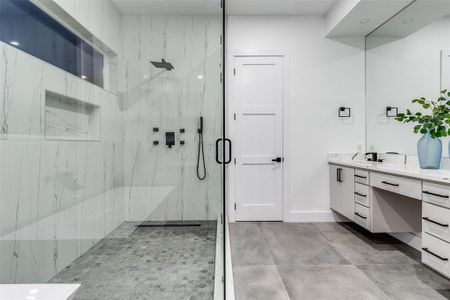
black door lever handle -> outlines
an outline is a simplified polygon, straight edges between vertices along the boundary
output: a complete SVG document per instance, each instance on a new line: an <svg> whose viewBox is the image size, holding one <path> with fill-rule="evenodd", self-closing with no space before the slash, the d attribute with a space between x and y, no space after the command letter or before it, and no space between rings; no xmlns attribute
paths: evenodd
<svg viewBox="0 0 450 300"><path fill-rule="evenodd" d="M271 160L274 162L280 163L284 160L283 159L282 157L278 157Z"/></svg>

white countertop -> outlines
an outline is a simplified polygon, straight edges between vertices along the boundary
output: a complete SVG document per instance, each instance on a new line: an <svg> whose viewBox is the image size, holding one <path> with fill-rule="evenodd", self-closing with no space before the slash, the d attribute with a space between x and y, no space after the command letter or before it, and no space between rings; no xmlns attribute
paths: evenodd
<svg viewBox="0 0 450 300"><path fill-rule="evenodd" d="M342 158L336 157L332 158L329 158L328 162L331 164L335 164L350 167L385 173L429 181L446 184L450 185L450 170L446 169L431 170L429 169L421 169L418 165L406 164L376 163L359 160L351 160L345 157Z"/></svg>

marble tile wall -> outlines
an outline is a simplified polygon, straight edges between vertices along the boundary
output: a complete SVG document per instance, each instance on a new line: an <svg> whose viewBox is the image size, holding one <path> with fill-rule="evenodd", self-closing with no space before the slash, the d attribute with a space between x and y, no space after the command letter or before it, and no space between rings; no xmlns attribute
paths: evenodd
<svg viewBox="0 0 450 300"><path fill-rule="evenodd" d="M124 94L124 171L126 218L133 221L150 220L214 220L219 215L222 205L222 182L221 167L215 162L215 140L222 135L222 88L220 80L221 64L221 48L220 44L221 20L219 16L125 16L123 20L124 28ZM200 181L196 175L197 145L198 140L197 129L200 115L204 117L205 156L207 171L206 181ZM156 69L150 64L150 60L160 61L162 57L173 64L175 69L171 71ZM177 144L170 149L165 146L164 135L166 131L175 131ZM154 133L152 127L158 127L160 132ZM187 143L181 147L179 140L183 140ZM179 133L180 128L185 128L186 133ZM160 141L158 146L153 145L154 140Z"/></svg>
<svg viewBox="0 0 450 300"><path fill-rule="evenodd" d="M14 283L45 282L120 224L124 220L123 199L123 113L117 96L111 93L39 60L4 43L0 43L0 251L0 283ZM45 125L45 100L46 90L97 106L101 113L101 142L67 141L58 140L50 141L44 139Z"/></svg>

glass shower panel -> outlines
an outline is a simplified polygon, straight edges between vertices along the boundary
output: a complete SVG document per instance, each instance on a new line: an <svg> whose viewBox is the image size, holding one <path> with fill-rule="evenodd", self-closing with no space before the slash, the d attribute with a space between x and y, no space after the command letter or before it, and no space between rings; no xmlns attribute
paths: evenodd
<svg viewBox="0 0 450 300"><path fill-rule="evenodd" d="M130 221L153 221L216 220L222 209L222 168L215 160L215 140L222 136L222 91L220 79L221 67L221 21L219 17L203 16L129 16L124 19L125 37L126 76L124 80L127 87L125 94L125 185L128 189L127 215ZM162 57L175 67L170 71L154 67L149 61L160 61ZM200 118L203 118L203 148L199 156L200 129ZM175 146L167 145L166 134L173 134L175 138ZM202 180L204 169L206 165L206 178Z"/></svg>
<svg viewBox="0 0 450 300"><path fill-rule="evenodd" d="M172 5L173 14L156 15L144 14L127 14L115 7L114 1L77 2L77 9L100 7L98 14L104 13L106 5L120 16L120 46L117 51L106 49L101 36L83 36L89 30L70 13L64 14L64 24L79 24L75 28L84 28L76 35L86 46L80 55L87 61L77 69L93 79L88 80L6 41L0 42L0 283L81 283L74 299L110 299L113 295L125 299L184 299L192 296L198 299L223 299L223 275L224 165L217 162L216 140L223 138L224 107L223 90L223 15L220 1L211 0L205 9L196 13L196 2L186 1L188 15L180 15L176 4ZM42 1L19 0L25 5L34 5ZM12 20L6 27L16 29ZM115 81L114 91L107 87Z"/></svg>

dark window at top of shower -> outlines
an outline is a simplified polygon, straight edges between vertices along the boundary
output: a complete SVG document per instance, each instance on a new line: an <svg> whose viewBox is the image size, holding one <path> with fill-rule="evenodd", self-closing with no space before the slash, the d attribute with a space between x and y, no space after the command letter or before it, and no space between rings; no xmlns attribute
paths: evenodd
<svg viewBox="0 0 450 300"><path fill-rule="evenodd" d="M103 55L29 1L30 0L0 0L0 40L26 52L44 61L82 78L103 88Z"/></svg>

